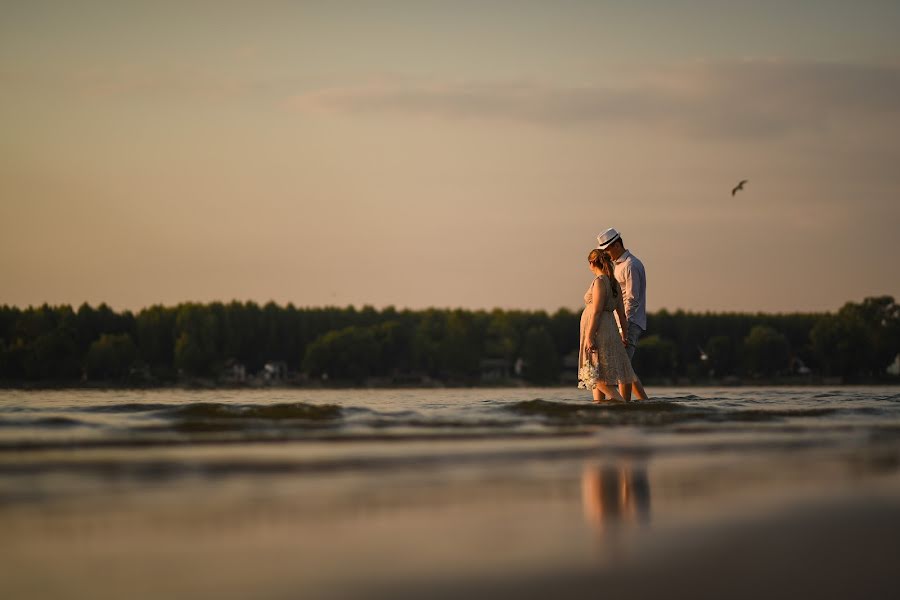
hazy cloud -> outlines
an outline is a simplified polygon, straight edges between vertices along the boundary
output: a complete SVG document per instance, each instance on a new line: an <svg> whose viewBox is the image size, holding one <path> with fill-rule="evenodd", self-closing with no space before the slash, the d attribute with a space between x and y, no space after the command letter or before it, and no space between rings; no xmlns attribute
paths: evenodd
<svg viewBox="0 0 900 600"><path fill-rule="evenodd" d="M731 137L777 136L796 130L819 129L839 120L900 115L900 66L786 62L782 61L746 61L684 65L664 70L629 75L628 81L564 87L531 82L469 83L399 82L322 89L293 96L289 104L302 110L360 114L419 115L450 119L498 119L557 126L608 123L671 127L703 135Z"/></svg>

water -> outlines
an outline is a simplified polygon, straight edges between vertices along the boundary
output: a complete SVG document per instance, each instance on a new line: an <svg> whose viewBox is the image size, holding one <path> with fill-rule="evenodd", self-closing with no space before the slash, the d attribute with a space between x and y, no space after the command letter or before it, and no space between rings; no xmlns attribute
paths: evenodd
<svg viewBox="0 0 900 600"><path fill-rule="evenodd" d="M900 538L900 389L887 387L805 388L653 389L653 402L593 406L583 392L567 389L132 391L0 391L0 594L4 597L348 597L493 594L516 596L548 584L554 593L619 586L632 597L658 597L667 578L693 572L709 594L729 592L725 577L711 577L709 565L727 554L764 566L773 555L765 541L778 537L817 564L860 562L874 593L886 592L878 557L897 553L883 544ZM811 583L794 572L786 580L813 586L821 597L843 589L823 575ZM778 590L777 562L758 579ZM841 539L853 534L866 549L849 554Z"/></svg>
<svg viewBox="0 0 900 600"><path fill-rule="evenodd" d="M662 439L674 444L671 434L679 433L678 444L695 444L717 434L729 434L721 439L743 443L751 437L757 444L795 444L805 440L815 443L844 441L859 436L892 436L900 426L900 393L894 388L842 388L836 389L799 388L656 390L652 402L592 405L583 394L567 389L335 390L159 391L0 391L0 450L145 446L257 442L318 441L342 442L370 440L401 442L405 440L592 437L598 444L611 429L629 428L651 445Z"/></svg>

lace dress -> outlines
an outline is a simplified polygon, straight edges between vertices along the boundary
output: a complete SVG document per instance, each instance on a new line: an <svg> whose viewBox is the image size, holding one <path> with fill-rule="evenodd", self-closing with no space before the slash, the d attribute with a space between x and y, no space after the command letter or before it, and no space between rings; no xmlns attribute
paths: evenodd
<svg viewBox="0 0 900 600"><path fill-rule="evenodd" d="M581 317L579 351L579 389L593 389L598 380L612 386L621 383L631 383L637 379L620 336L613 312L621 299L621 293L613 297L609 280L605 275L601 275L591 284L584 298L586 304ZM594 342L598 352L592 356L585 352L585 340L594 308L592 304L592 289L595 284L603 286L605 301L603 309L597 317L599 321Z"/></svg>

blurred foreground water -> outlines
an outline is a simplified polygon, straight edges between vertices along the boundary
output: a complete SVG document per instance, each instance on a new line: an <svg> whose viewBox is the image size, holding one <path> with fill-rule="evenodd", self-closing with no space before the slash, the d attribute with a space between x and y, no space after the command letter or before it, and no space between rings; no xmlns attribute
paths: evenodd
<svg viewBox="0 0 900 600"><path fill-rule="evenodd" d="M900 389L862 388L654 389L652 402L594 406L582 392L560 389L141 391L0 391L0 598L216 598L457 597L477 594L513 598L591 596L658 598L661 594L691 597L879 597L898 595L895 572L900 553Z"/></svg>

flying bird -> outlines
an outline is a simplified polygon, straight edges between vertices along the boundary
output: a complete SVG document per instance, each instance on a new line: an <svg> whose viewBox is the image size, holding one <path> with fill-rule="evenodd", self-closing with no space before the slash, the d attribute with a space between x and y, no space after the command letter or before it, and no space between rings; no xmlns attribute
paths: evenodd
<svg viewBox="0 0 900 600"><path fill-rule="evenodd" d="M741 180L738 184L738 185L733 188L731 194L733 196L735 195L737 191L745 189L744 188L744 184L748 182L748 180Z"/></svg>

